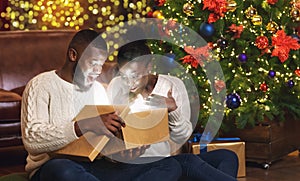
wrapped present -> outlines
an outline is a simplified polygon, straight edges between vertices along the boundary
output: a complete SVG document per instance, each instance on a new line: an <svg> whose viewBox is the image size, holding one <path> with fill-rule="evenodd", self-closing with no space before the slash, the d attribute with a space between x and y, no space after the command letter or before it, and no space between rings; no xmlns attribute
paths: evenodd
<svg viewBox="0 0 300 181"><path fill-rule="evenodd" d="M199 142L193 142L193 140L190 140L189 143L189 152L195 154L201 154L201 152L208 152L214 150L221 149L225 149L230 150L236 153L238 157L239 162L238 175L236 176L241 177L245 177L246 175L245 155L245 142L242 141L241 142L239 138L215 138L217 139L213 139L213 141L207 144L201 144L200 146Z"/></svg>

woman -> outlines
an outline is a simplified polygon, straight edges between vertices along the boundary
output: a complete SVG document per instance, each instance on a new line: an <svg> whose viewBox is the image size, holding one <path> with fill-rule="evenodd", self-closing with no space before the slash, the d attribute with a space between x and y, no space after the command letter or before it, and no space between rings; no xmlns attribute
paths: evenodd
<svg viewBox="0 0 300 181"><path fill-rule="evenodd" d="M234 152L227 150L218 150L200 154L202 155L186 154L170 155L175 151L170 148L169 142L174 142L181 145L189 138L193 131L192 125L190 120L191 112L189 99L186 88L182 80L174 76L150 73L153 65L151 51L144 41L136 41L121 47L118 54L118 61L120 76L114 78L110 83L107 90L111 103L116 104L125 104L130 105L131 111L139 111L155 107L166 107L168 111L170 137L169 141L151 144L149 148L139 157L154 158L174 157L182 167L184 180L199 180L210 181L223 180L227 181L236 180L238 165L238 158Z"/></svg>

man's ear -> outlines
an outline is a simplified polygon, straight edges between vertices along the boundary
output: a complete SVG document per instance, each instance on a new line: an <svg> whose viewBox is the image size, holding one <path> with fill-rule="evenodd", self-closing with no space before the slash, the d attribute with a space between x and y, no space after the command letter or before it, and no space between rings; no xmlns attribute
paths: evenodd
<svg viewBox="0 0 300 181"><path fill-rule="evenodd" d="M77 60L77 55L78 55L77 51L73 48L69 48L68 51L68 55L70 60L74 62Z"/></svg>

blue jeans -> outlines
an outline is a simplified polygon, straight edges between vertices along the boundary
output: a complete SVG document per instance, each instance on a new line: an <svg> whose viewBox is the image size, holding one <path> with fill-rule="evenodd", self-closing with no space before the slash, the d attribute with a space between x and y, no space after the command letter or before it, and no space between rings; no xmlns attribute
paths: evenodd
<svg viewBox="0 0 300 181"><path fill-rule="evenodd" d="M179 179L182 174L181 165L173 158L169 157L157 161L143 164L139 164L117 163L111 162L105 159L96 160L93 162L84 162L74 161L67 159L52 159L47 162L32 176L31 181L98 181L159 181L163 179L165 181L175 181Z"/></svg>
<svg viewBox="0 0 300 181"><path fill-rule="evenodd" d="M238 159L237 155L233 152L228 150L223 149L202 153L198 155L190 154L183 154L172 156L181 164L182 168L183 176L182 181L194 181L198 180L205 181L236 181L237 172L238 170Z"/></svg>

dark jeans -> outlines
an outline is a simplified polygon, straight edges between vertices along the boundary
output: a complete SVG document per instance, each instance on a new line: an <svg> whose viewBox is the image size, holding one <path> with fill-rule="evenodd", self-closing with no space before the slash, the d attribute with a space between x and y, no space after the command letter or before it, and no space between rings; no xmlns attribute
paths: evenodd
<svg viewBox="0 0 300 181"><path fill-rule="evenodd" d="M236 181L236 179L238 168L238 157L234 152L224 149L223 149L202 153L200 155L188 154L182 154L173 156L181 165L182 167L183 177L179 180L184 181Z"/></svg>
<svg viewBox="0 0 300 181"><path fill-rule="evenodd" d="M98 160L93 161L95 162L80 162L72 161L68 159L52 159L47 162L35 173L31 179L31 181L98 181L158 181L162 180L167 181L175 181L179 179L182 174L181 165L173 158L169 157L157 161L144 164L115 163L104 159Z"/></svg>
<svg viewBox="0 0 300 181"><path fill-rule="evenodd" d="M103 159L92 162L78 162L65 159L54 159L49 161L44 164L32 178L31 181L112 181L172 181L177 181L180 177L180 181L236 181L238 166L238 159L236 154L232 151L220 149L220 150L211 151L206 153L201 153L200 155L188 154L181 154L145 164L114 163Z"/></svg>

